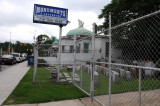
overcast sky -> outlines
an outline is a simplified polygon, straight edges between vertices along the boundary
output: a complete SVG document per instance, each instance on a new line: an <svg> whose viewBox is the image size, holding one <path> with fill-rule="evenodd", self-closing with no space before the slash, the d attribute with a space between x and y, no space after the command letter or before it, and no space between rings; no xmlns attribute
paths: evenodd
<svg viewBox="0 0 160 106"><path fill-rule="evenodd" d="M102 24L103 20L104 19L100 20L97 18L101 11L105 5L111 2L111 0L0 0L0 42L10 41L10 37L12 43L15 43L17 40L26 43L32 43L33 41L33 37L34 35L38 36L40 34L46 34L50 36L55 36L59 39L59 27L54 25L39 24L33 23L33 12L34 4L39 4L57 7L66 8L68 9L68 20L72 23L70 23L62 29L62 36L65 36L69 30L73 29L78 27L78 19L82 20L84 23L84 27L87 29L92 31L92 25L95 21L98 24Z"/></svg>

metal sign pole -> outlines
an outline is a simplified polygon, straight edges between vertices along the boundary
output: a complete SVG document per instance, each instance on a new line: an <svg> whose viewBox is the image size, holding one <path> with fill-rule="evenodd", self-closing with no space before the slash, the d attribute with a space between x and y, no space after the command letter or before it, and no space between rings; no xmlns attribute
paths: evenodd
<svg viewBox="0 0 160 106"><path fill-rule="evenodd" d="M57 82L59 82L59 78L61 67L61 43L62 29L63 25L59 25L60 29L59 36L59 43L58 56L58 67L57 78Z"/></svg>
<svg viewBox="0 0 160 106"><path fill-rule="evenodd" d="M38 52L37 45L35 43L33 47L34 47L34 66L33 79L33 83L37 82L36 81L35 79L36 77L37 69L37 65L38 61L37 63L38 59L37 56L38 58Z"/></svg>

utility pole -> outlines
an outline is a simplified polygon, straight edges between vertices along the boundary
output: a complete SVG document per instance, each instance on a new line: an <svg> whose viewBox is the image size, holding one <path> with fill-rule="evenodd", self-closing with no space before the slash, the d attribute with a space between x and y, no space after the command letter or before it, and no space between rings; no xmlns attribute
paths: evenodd
<svg viewBox="0 0 160 106"><path fill-rule="evenodd" d="M10 37L9 48L9 54L11 54L11 50L10 52L11 48L11 44L10 46L11 42L11 31L10 33Z"/></svg>

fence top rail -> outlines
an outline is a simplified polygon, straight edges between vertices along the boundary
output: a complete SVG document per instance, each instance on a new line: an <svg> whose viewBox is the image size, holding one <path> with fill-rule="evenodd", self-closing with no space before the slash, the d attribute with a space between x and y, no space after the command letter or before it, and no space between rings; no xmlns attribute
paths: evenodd
<svg viewBox="0 0 160 106"><path fill-rule="evenodd" d="M112 30L117 28L121 26L122 26L136 22L144 19L158 14L160 13L160 9L159 11L154 12L150 14L140 17L136 19L134 19L132 20L121 24L110 28L112 29ZM107 29L102 31L97 34L101 34L104 33L104 32L109 30L109 28Z"/></svg>
<svg viewBox="0 0 160 106"><path fill-rule="evenodd" d="M149 70L160 71L160 68L147 67L143 66L139 66L131 65L121 64L111 63L111 65L120 66L134 68L136 68Z"/></svg>
<svg viewBox="0 0 160 106"><path fill-rule="evenodd" d="M138 66L132 65L123 64L111 63L111 65L124 67L135 68L144 69L151 70L160 71L160 68L147 67L143 66L140 66L136 65ZM110 63L108 62L95 62L95 63L108 64Z"/></svg>
<svg viewBox="0 0 160 106"><path fill-rule="evenodd" d="M60 46L73 46L75 44L60 44Z"/></svg>
<svg viewBox="0 0 160 106"><path fill-rule="evenodd" d="M36 64L43 65L74 65L74 63L59 63L61 64L55 63L50 64L48 63L38 63Z"/></svg>
<svg viewBox="0 0 160 106"><path fill-rule="evenodd" d="M37 46L59 46L59 44L40 44ZM75 44L73 44L60 44L60 46L71 46Z"/></svg>
<svg viewBox="0 0 160 106"><path fill-rule="evenodd" d="M89 60L76 60L74 61L83 62L92 62Z"/></svg>
<svg viewBox="0 0 160 106"><path fill-rule="evenodd" d="M60 44L38 44L37 46L41 47L42 46L58 46Z"/></svg>
<svg viewBox="0 0 160 106"><path fill-rule="evenodd" d="M124 67L133 68L137 68L142 69L151 70L160 71L160 68L156 68L150 67L141 66L129 65L123 64L111 63L111 65ZM95 63L105 64L108 65L110 63L108 62L93 62ZM84 62L91 62L93 61L87 60L89 61L77 60L75 61Z"/></svg>

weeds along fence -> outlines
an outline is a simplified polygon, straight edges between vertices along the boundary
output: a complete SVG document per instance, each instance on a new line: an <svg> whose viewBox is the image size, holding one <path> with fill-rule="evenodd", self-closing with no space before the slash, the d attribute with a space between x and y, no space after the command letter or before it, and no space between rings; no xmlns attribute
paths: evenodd
<svg viewBox="0 0 160 106"><path fill-rule="evenodd" d="M160 105L160 45L160 11L158 11L147 15L133 20L113 27L111 27L111 13L109 16L109 29L100 31L96 34L96 27L93 23L93 35L88 37L80 37L79 35L75 35L72 39L72 41L70 44L66 44L62 41L60 45L34 45L34 60L35 58L34 69L33 82L44 82L49 80L51 70L52 71L57 70L59 65L61 70L66 67L72 67L73 69L71 73L66 70L71 76L71 80L74 85L91 97L91 101L95 100L97 102L101 105L117 106L144 105ZM39 66L48 68L47 71L42 68L37 71L37 65ZM59 81L61 76L59 73L56 80ZM99 42L98 38L102 38L101 42ZM60 47L61 52L57 53ZM39 73L41 69L42 73L38 74ZM100 43L100 46L96 46ZM83 48L79 48L83 46Z"/></svg>

